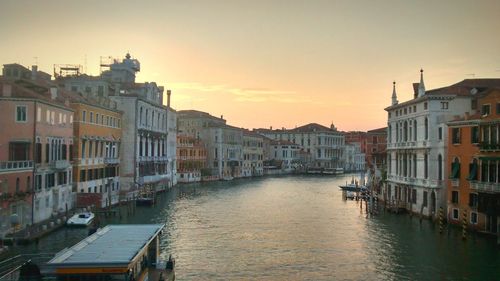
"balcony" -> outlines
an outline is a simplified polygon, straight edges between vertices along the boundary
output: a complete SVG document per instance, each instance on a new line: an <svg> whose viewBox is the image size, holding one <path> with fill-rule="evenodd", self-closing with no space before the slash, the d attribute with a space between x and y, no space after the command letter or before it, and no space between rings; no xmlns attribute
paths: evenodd
<svg viewBox="0 0 500 281"><path fill-rule="evenodd" d="M496 143L480 143L479 146L480 151L491 152L495 152L500 151L500 144Z"/></svg>
<svg viewBox="0 0 500 281"><path fill-rule="evenodd" d="M31 160L25 160L23 161L10 161L0 162L0 172L17 171L19 171L33 169L33 161Z"/></svg>
<svg viewBox="0 0 500 281"><path fill-rule="evenodd" d="M70 162L67 160L54 160L56 161L51 161L50 164L51 168L59 170L62 170L68 168L70 166Z"/></svg>
<svg viewBox="0 0 500 281"><path fill-rule="evenodd" d="M120 159L119 158L105 157L104 160L104 164L118 164L120 163Z"/></svg>
<svg viewBox="0 0 500 281"><path fill-rule="evenodd" d="M478 182L480 181L470 181L470 188L474 190L486 192L491 193L500 193L500 183Z"/></svg>
<svg viewBox="0 0 500 281"><path fill-rule="evenodd" d="M453 187L454 187L458 188L460 183L459 179L450 179L451 185Z"/></svg>

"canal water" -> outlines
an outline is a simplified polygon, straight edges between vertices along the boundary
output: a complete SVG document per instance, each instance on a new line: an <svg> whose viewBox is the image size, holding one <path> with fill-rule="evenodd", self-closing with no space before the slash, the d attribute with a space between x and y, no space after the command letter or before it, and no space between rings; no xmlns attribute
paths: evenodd
<svg viewBox="0 0 500 281"><path fill-rule="evenodd" d="M461 238L461 230L450 227L440 234L437 227L427 220L420 222L418 218L381 212L378 216L368 217L356 201L344 201L338 185L351 180L351 174L339 177L296 176L239 180L201 184L179 185L161 196L155 207L137 207L135 214L125 217L126 211L122 208L122 218L102 219L102 223L165 223L166 227L162 239L162 254L166 259L170 253L177 259L176 274L178 280L500 280L500 254L494 238L480 235L469 235L465 243ZM39 245L17 246L16 252L56 252L77 242L87 235L87 229L64 228L40 240Z"/></svg>

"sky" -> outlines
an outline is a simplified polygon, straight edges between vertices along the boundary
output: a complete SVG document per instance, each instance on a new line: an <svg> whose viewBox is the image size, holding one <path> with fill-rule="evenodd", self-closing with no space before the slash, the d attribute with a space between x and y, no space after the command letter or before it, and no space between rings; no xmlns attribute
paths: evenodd
<svg viewBox="0 0 500 281"><path fill-rule="evenodd" d="M324 1L314 0L220 0L96 1L52 1L0 0L0 64L19 63L29 67L36 63L40 70L52 73L54 64L80 64L88 74L98 75L100 56L122 57L128 52L142 64L136 81L154 81L172 91L172 107L178 110L193 109L224 117L233 126L249 128L292 128L313 122L328 126L332 123L340 130L368 130L386 126L387 116L384 108L390 105L393 80L396 84L399 102L413 97L412 82L419 82L420 68L424 69L425 87L429 89L450 85L464 79L500 77L500 1L424 0L377 0Z"/></svg>

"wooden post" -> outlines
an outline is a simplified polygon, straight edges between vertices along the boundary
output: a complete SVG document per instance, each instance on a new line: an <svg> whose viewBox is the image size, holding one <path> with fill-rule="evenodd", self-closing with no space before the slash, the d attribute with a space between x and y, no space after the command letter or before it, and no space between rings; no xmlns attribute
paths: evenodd
<svg viewBox="0 0 500 281"><path fill-rule="evenodd" d="M465 240L466 240L467 224L467 211L465 210L463 211L462 230L462 239Z"/></svg>

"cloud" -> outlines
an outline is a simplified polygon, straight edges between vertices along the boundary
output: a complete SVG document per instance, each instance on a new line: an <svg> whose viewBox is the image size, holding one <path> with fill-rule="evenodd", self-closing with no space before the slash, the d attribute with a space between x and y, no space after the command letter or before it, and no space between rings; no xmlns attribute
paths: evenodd
<svg viewBox="0 0 500 281"><path fill-rule="evenodd" d="M169 85L176 90L187 90L201 92L208 92L216 94L229 94L233 96L235 101L240 102L271 102L294 103L316 103L315 101L306 97L297 97L297 93L294 91L276 90L265 88L247 88L235 87L224 84L207 84L195 82L174 82Z"/></svg>

